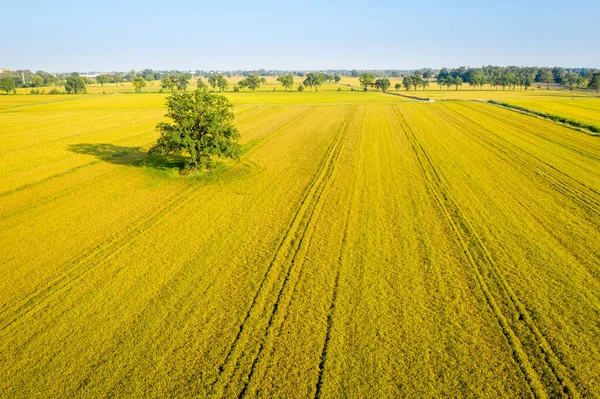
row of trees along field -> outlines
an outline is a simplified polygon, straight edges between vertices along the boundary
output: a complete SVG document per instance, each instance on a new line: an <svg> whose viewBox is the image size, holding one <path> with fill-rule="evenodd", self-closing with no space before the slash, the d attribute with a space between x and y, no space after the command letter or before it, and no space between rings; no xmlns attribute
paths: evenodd
<svg viewBox="0 0 600 399"><path fill-rule="evenodd" d="M468 84L477 90L488 84L494 89L513 90L518 87L527 89L535 84L542 85L558 84L572 88L588 88L596 91L600 91L600 71L587 68L565 68L511 67L486 66L479 68L470 68L462 67L453 69L443 68L438 71L427 69L400 74L390 72L390 77L402 78L402 82L394 85L395 90L426 89L434 78L440 89L458 88L464 84ZM47 86L64 86L66 93L83 93L87 84L113 84L117 85L131 82L136 92L140 92L149 85L154 85L154 81L160 81L160 90L166 92L185 91L193 77L198 78L198 88L211 86L213 90L226 91L230 85L227 79L232 72L224 73L205 72L199 70L195 73L174 71L155 71L151 69L145 69L137 72L133 70L126 73L99 74L94 77L80 76L76 73L70 74L53 74L42 71L32 72L28 70L4 71L0 76L0 91L15 92L17 88L32 87L32 94L40 94L39 88ZM295 78L303 78L297 89L302 92L305 88L316 91L325 82L340 82L342 75L337 73L313 72L295 72L279 73L277 80L286 91L293 88ZM391 85L390 80L379 72L365 71L359 75L353 70L345 73L351 76L356 76L365 91L369 87L374 87L385 92ZM233 91L255 90L267 82L265 76L273 76L272 71L258 70L262 74L237 71L244 78L233 85ZM62 93L59 89L54 88L48 94ZM207 83L201 79L207 79Z"/></svg>
<svg viewBox="0 0 600 399"><path fill-rule="evenodd" d="M470 68L462 67L453 69L443 68L437 73L437 82L440 87L460 86L464 83L468 83L475 88L479 86L480 90L485 84L490 84L493 88L514 89L519 86L527 89L535 84L546 84L547 88L551 84L558 84L574 88L582 88L587 87L597 91L600 84L600 71L587 68L566 68L556 67L552 68L522 67L508 66L510 67L486 66L479 68Z"/></svg>
<svg viewBox="0 0 600 399"><path fill-rule="evenodd" d="M449 70L443 67L436 76L436 82L440 89L454 87L457 91L465 82L474 88L482 89L484 85L488 84L496 90L501 86L503 90L510 89L514 90L518 87L527 89L536 83L539 85L544 84L548 85L556 83L573 88L587 88L598 91L600 90L600 71L589 69L567 70L563 68L555 68L551 69L523 67L498 67L466 68L461 68ZM410 75L403 76L402 83L396 83L394 87L397 90L403 89L408 90L421 88L425 90L430 84L431 75L430 71L418 71ZM372 72L364 72L359 76L359 81L364 90L374 87L385 92L389 86L389 80L383 78L377 79Z"/></svg>

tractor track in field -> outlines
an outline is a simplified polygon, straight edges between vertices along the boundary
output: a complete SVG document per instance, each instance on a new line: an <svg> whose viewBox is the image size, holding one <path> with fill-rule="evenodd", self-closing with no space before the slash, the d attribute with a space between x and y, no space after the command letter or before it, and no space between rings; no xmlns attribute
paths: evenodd
<svg viewBox="0 0 600 399"><path fill-rule="evenodd" d="M577 153L587 158L600 161L600 154L595 153L587 150L552 138L546 135L524 128L523 124L519 123L512 119L501 119L486 109L482 109L478 108L478 112L486 114L488 116L492 117L496 116L499 121L521 131L525 130L534 136L546 141ZM574 138L570 138L585 145L590 145L582 140L578 140ZM572 128L571 126L559 124L562 127ZM556 122L542 118L547 121L556 124ZM503 107L505 109L513 111L512 109Z"/></svg>
<svg viewBox="0 0 600 399"><path fill-rule="evenodd" d="M332 296L328 313L326 333L321 354L319 358L319 374L318 379L321 383L316 383L317 390L321 389L324 368L325 365L326 353L330 339L333 322L333 314L335 306L339 284L340 270L338 266L336 273ZM272 341L273 343L269 351L265 356L272 359L275 349L275 342L280 338L282 331L282 326L286 325L288 319L290 308L296 294L296 290L303 275L303 269L301 269L297 278L285 307L285 312L276 329L275 335ZM348 238L348 223L352 206L351 206L345 216L344 220L343 235L340 248L339 258L339 266L342 262L344 245ZM267 364L263 375L268 375L273 365ZM356 195L356 181L353 180L352 188L353 196ZM269 396L277 395L275 391L270 391ZM359 133L358 141L360 144L360 138L362 135L362 129ZM357 156L357 165L359 160ZM354 170L358 170L357 166ZM329 181L334 180L330 178Z"/></svg>
<svg viewBox="0 0 600 399"><path fill-rule="evenodd" d="M489 133L495 140L478 135L473 136L478 140L496 149L504 154L509 155L518 162L525 167L525 171L536 175L564 196L572 200L588 212L600 217L600 198L596 198L600 193L541 159L529 152L508 141L489 129L464 115L454 112L446 112L442 111L445 117L453 119L458 124L462 126L466 126L465 122L477 126L481 129ZM524 155L534 160L533 162L526 159L521 155ZM570 184L561 178L565 178L570 182L575 184ZM463 119L462 122L459 117Z"/></svg>
<svg viewBox="0 0 600 399"><path fill-rule="evenodd" d="M53 180L78 171L87 167L96 165L105 162L110 162L106 160L100 159L67 170L37 181L16 188L2 193L0 193L0 199L24 190ZM3 221L10 219L32 209L34 209L76 191L78 191L84 187L86 182L83 182L53 195L46 197L32 205L7 214L3 217ZM277 128L263 139L245 155L247 156L262 147L263 147L282 131L294 124L299 122L304 118L309 115L313 107L292 120ZM110 158L115 160L130 154L128 153ZM142 133L132 136L128 136L127 139L138 136L146 133ZM112 176L106 176L100 180L106 180Z"/></svg>
<svg viewBox="0 0 600 399"><path fill-rule="evenodd" d="M321 183L318 194L314 197L314 203L302 235L290 261L286 277L273 307L272 312L260 345L259 350L254 359L249 373L245 379L244 386L238 397L243 398L254 374L255 368L261 358L261 356L271 332L271 328L276 328L279 334L282 323L275 325L275 317L282 308L284 322L287 315L297 286L302 274L302 268L299 272L288 291L291 290L290 299L285 306L280 306L289 281L291 281L291 274L301 247L306 243L310 246L311 237L314 231L314 225L313 220L317 220L319 216L321 208L321 200L332 185L335 172L335 168L342 148L346 140L349 127L356 113L356 107L354 107L342 124L338 134L338 138L334 144L332 156L325 169L325 174Z"/></svg>
<svg viewBox="0 0 600 399"><path fill-rule="evenodd" d="M49 145L54 144L62 143L66 145L73 144L73 139L82 136L88 136L99 131L100 130L86 131L68 136L69 137L61 137L54 139L36 143L27 146L19 147L15 150L18 152L24 152L29 153L41 147L49 147ZM134 120L132 121L127 121L122 123L117 127L122 128L129 126L136 126L136 133L131 134L120 138L122 140L135 138L146 135L152 135L154 131L150 128L138 128L140 121L138 120ZM115 116L107 116L102 118L111 120ZM101 121L97 119L94 121L100 125ZM109 129L115 128L114 126L110 126Z"/></svg>
<svg viewBox="0 0 600 399"><path fill-rule="evenodd" d="M333 323L334 312L339 284L340 271L339 264L341 266L345 245L348 239L348 224L351 210L354 209L354 203L345 215L343 225L343 235L340 248L340 252L338 256L339 263L337 269L329 308L328 312L326 332L321 353L319 358L318 375L318 381L316 386L317 392L321 389L328 345L330 340ZM297 278L297 282L293 286L292 291L285 306L285 312L281 320L278 324L273 340L273 344L269 352L265 356L272 358L275 348L275 343L280 337L282 332L282 328L286 323L288 319L290 308L295 296L299 281L303 275L303 269L301 269ZM355 201L356 189L356 180L353 180L352 187L352 201ZM267 375L272 368L269 362L263 375ZM360 144L360 138L362 135L362 129L359 133L358 141ZM271 391L269 396L275 396L276 392ZM360 159L357 155L357 165ZM328 181L333 182L332 177ZM359 170L357 166L354 170Z"/></svg>
<svg viewBox="0 0 600 399"><path fill-rule="evenodd" d="M54 180L55 179L77 172L89 167L104 163L114 163L114 161L126 156L131 155L131 151L126 153L114 155L108 159L98 159L69 169L47 177L4 192L0 193L0 199L19 192ZM43 197L41 200L27 206L14 210L2 216L2 222L21 214L27 211L38 208L57 199L65 196L70 193L78 191L92 181L87 181L77 184L67 189L55 193L49 196ZM123 163L122 166L135 166L136 161L129 164ZM141 133L133 136L128 136L127 139L147 134ZM110 178L112 176L104 176L100 181Z"/></svg>
<svg viewBox="0 0 600 399"><path fill-rule="evenodd" d="M331 299L326 321L327 325L321 353L319 358L318 373L315 389L314 399L320 399L323 388L325 368L327 364L327 356L332 334L339 288L339 282L341 271L341 266L343 262L346 245L349 235L349 224L351 211L355 209L358 201L357 178L353 178L351 203L345 216L342 241L340 249L338 267L332 292ZM356 172L360 170L361 150L360 146L363 130L362 127L359 131L357 140L358 144L358 148L356 156L356 163L354 169Z"/></svg>
<svg viewBox="0 0 600 399"><path fill-rule="evenodd" d="M600 231L600 203L575 186L571 185L550 173L546 169L557 172L561 176L565 176L571 180L572 178L559 170L488 129L453 111L445 111L439 110L444 118L452 119L457 125L468 128L465 122L475 124L490 134L491 138L480 135L472 135L474 140L492 148L511 159L515 160L524 167L522 171L531 175L533 179L537 178L576 204L585 211L582 216ZM590 264L581 253L565 243L564 239L552 229L547 229L546 225L536 212L528 212L546 230L547 234L562 244L565 249L583 265ZM587 271L594 276L598 276L598 272L588 266ZM525 157L532 157L534 161L527 161ZM591 196L596 192L592 190ZM458 119L458 115L464 119ZM494 142L493 138L499 140Z"/></svg>
<svg viewBox="0 0 600 399"><path fill-rule="evenodd" d="M174 207L179 207L179 203L190 201L186 196L194 190L195 186L190 186L166 204L150 214L143 217L125 229L122 233L112 237L92 249L89 255L84 255L71 262L72 266L68 268L42 287L38 288L32 293L12 303L8 303L0 307L0 318L3 318L6 313L16 306L15 310L18 314L27 313L26 309L33 303L38 304L52 294L58 291L57 287L63 288L68 285L70 281L76 279L100 264L99 260L96 264L82 273L74 276L69 280L67 276L71 275L106 252L106 248L114 248L113 254L123 251L120 247L126 247L126 243L157 222ZM97 184L98 180L91 182L83 182L46 198L42 203L36 203L34 208L84 188L89 184ZM274 139L272 137L293 124L298 122L310 114L310 109L275 130L266 138ZM40 184L52 178L57 178L88 166L95 165L104 161L97 160L35 183ZM0 319L0 332L9 327L20 316L16 316L12 322L5 323ZM6 219L16 216L32 208L27 208L4 218ZM99 180L108 180L112 176L108 175ZM266 139L261 141L259 145L263 143ZM108 260L109 256L104 258Z"/></svg>
<svg viewBox="0 0 600 399"><path fill-rule="evenodd" d="M272 141L283 132L290 127L298 123L304 119L312 113L316 107L308 107L308 109L304 112L287 122L286 122L277 128L261 140L245 154L248 157L263 148Z"/></svg>
<svg viewBox="0 0 600 399"><path fill-rule="evenodd" d="M9 113L13 110L15 109L24 108L41 105L54 104L58 103L74 101L78 101L83 99L83 97L77 97L79 98L62 99L58 100L38 102L34 103L23 104L2 108L0 109L0 113L4 113L5 112ZM91 95L87 98L97 97L100 95Z"/></svg>
<svg viewBox="0 0 600 399"><path fill-rule="evenodd" d="M38 288L28 295L12 303L6 304L0 311L0 316L3 320L0 325L0 332L5 330L21 318L34 311L44 302L109 259L126 249L130 243L144 231L150 228L161 220L171 211L180 207L195 197L190 195L198 186L194 185L185 189L156 210L144 216L126 228L122 232L99 244L89 253L83 255L69 263L71 266L66 268L63 272L56 276L48 283ZM6 321L6 315L11 314L10 320Z"/></svg>
<svg viewBox="0 0 600 399"><path fill-rule="evenodd" d="M562 362L539 328L535 324L530 313L519 300L503 276L487 248L445 186L435 166L405 119L400 109L396 106L396 113L407 139L411 145L429 189L447 220L463 252L475 271L475 276L490 309L496 317L501 329L511 348L515 361L523 374L533 396L543 398L551 396L566 395L570 397L580 397L569 377L567 368ZM496 286L497 290L491 290L490 285Z"/></svg>
<svg viewBox="0 0 600 399"><path fill-rule="evenodd" d="M175 273L157 290L155 295L148 301L142 310L138 312L133 320L128 322L127 328L123 329L116 329L111 338L112 345L106 347L103 351L98 353L94 362L90 364L88 371L80 379L79 390L85 385L84 380L91 379L95 372L95 370L104 364L111 353L118 352L118 348L120 348L128 335L135 329L143 323L144 315L152 309L154 305L158 304L170 292L169 288L173 285L178 283L181 278L189 269L191 265L196 265L194 259L200 256L210 249L206 247L201 253L197 252L189 256L187 262ZM202 298L207 294L212 286L208 285L199 293L198 297ZM138 282L142 283L151 272L149 269L144 275L138 278ZM213 230L208 237L210 241L217 235L217 231ZM221 215L214 221L217 225L225 215ZM114 386L118 386L124 380L122 379ZM190 296L185 298L189 300ZM121 269L116 271L117 274Z"/></svg>
<svg viewBox="0 0 600 399"><path fill-rule="evenodd" d="M325 367L327 362L327 356L332 333L337 299L338 295L339 286L340 270L338 269L335 279L330 305L328 310L326 324L327 322L327 327L322 349L319 359L317 383L316 381L314 399L318 399L321 398L321 393L323 388Z"/></svg>
<svg viewBox="0 0 600 399"><path fill-rule="evenodd" d="M95 165L104 161L100 160L95 160L66 170L47 177L15 188L10 190L6 191L0 193L0 198L2 198L16 193L36 186L53 180L69 174L78 171L87 167Z"/></svg>
<svg viewBox="0 0 600 399"><path fill-rule="evenodd" d="M224 388L225 392L240 366L240 362L246 352L244 349L238 349L251 318L256 315L260 320L263 315L269 318L265 327L256 327L264 331L260 340L258 350L253 360L241 391L234 396L240 397L244 396L273 325L275 317L278 313L281 300L288 290L295 263L301 247L307 243L313 230L311 221L318 215L322 196L331 183L331 178L335 170L335 166L343 145L347 136L347 131L356 111L354 106L343 121L333 142L330 146L313 179L306 190L303 198L272 259L263 276L256 292L231 344L215 378L208 388L209 396L214 396L218 382L224 381ZM273 305L268 296L268 291L274 287L277 293ZM285 275L278 290L273 286L278 284L281 275ZM275 279L272 284L267 284L270 277ZM276 273L277 263L282 271ZM267 297L261 300L264 292Z"/></svg>

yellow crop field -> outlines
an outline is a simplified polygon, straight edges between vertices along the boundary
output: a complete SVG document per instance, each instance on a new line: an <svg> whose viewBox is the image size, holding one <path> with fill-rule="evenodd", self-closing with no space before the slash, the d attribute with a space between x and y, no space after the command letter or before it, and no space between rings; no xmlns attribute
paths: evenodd
<svg viewBox="0 0 600 399"><path fill-rule="evenodd" d="M540 99L535 100L525 99L514 100L508 101L512 104L529 109L576 120L600 126L600 98L582 98L562 99L558 101L554 98Z"/></svg>
<svg viewBox="0 0 600 399"><path fill-rule="evenodd" d="M241 134L241 160L224 162L213 170L196 176L179 175L177 159L165 162L146 155L157 138L156 124L164 119L166 94L0 95L0 398L57 397L310 397L314 398L417 397L555 398L600 397L600 138L490 104L468 101L422 102L378 92L350 91L347 77L338 85L324 86L319 92L271 90L225 94L234 103L235 123ZM594 122L597 100L563 98L562 92L535 90L522 106L564 107L566 115Z"/></svg>

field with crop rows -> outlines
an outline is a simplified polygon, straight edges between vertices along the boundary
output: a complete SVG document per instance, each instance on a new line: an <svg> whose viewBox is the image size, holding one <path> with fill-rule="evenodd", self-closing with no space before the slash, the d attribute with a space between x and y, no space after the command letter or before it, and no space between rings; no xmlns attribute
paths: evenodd
<svg viewBox="0 0 600 399"><path fill-rule="evenodd" d="M560 101L550 98L533 100L531 99L512 99L508 103L529 109L576 120L588 123L596 126L600 126L600 98L581 97L583 98L577 98L567 99Z"/></svg>
<svg viewBox="0 0 600 399"><path fill-rule="evenodd" d="M426 103L375 92L338 92L335 85L320 92L230 93L244 149L240 162L228 161L201 176L179 176L177 158L168 162L146 157L158 134L154 129L165 113L164 94L48 96L0 95L0 398L62 397L357 397L600 397L600 139L555 123L485 103L464 101Z"/></svg>

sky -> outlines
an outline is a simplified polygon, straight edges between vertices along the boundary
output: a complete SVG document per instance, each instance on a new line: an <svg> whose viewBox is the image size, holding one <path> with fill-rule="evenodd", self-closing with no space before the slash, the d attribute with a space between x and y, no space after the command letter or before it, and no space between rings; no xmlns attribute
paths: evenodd
<svg viewBox="0 0 600 399"><path fill-rule="evenodd" d="M3 20L0 24L0 68L42 70L52 72L125 71L133 69L184 70L284 69L289 70L336 69L409 69L491 65L589 67L600 68L599 28L600 0L570 2L521 0L437 1L236 1L105 1L8 1L2 7Z"/></svg>

